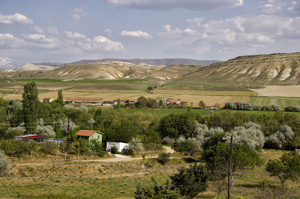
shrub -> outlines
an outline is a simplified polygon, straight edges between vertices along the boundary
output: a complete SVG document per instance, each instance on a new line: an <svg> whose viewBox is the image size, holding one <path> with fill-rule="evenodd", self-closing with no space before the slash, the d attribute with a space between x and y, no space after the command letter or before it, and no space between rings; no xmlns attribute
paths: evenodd
<svg viewBox="0 0 300 199"><path fill-rule="evenodd" d="M176 174L170 177L174 186L175 187L179 189L182 196L186 196L190 198L193 198L198 195L199 192L205 191L208 187L208 180L210 177L210 171L206 168L208 167L201 165L197 165L196 163L188 169L184 168L180 169L178 174Z"/></svg>
<svg viewBox="0 0 300 199"><path fill-rule="evenodd" d="M45 142L42 146L40 150L40 151L46 155L53 154L55 154L57 151L58 147L56 143L54 142Z"/></svg>
<svg viewBox="0 0 300 199"><path fill-rule="evenodd" d="M170 154L168 153L160 153L158 157L157 161L163 165L170 161Z"/></svg>
<svg viewBox="0 0 300 199"><path fill-rule="evenodd" d="M118 154L118 148L116 146L112 146L111 149L111 153L114 154Z"/></svg>
<svg viewBox="0 0 300 199"><path fill-rule="evenodd" d="M9 176L10 172L10 164L9 160L7 160L3 151L3 150L0 149L0 177L2 177Z"/></svg>

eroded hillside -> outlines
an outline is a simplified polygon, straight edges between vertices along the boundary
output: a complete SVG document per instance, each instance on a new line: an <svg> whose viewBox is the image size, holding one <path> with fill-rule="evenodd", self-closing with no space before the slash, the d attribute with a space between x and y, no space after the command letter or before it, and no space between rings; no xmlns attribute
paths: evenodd
<svg viewBox="0 0 300 199"><path fill-rule="evenodd" d="M160 66L146 66L131 64L131 63L115 61L116 62L107 62L94 64L78 65L70 65L61 67L51 71L29 71L19 72L1 73L0 76L3 79L19 79L17 78L26 79L59 79L68 81L69 80L80 80L84 79L105 80L130 79L149 79L166 80L170 80L184 77L195 72L202 68L202 66L188 65L182 65Z"/></svg>
<svg viewBox="0 0 300 199"><path fill-rule="evenodd" d="M242 86L257 87L268 85L296 85L300 84L300 53L296 53L286 54L280 53L282 54L259 55L245 56L238 57L234 59L229 60L225 62L221 62L213 64L207 67L204 67L197 72L193 74L186 77L178 81L201 82L215 82L226 85L238 86Z"/></svg>

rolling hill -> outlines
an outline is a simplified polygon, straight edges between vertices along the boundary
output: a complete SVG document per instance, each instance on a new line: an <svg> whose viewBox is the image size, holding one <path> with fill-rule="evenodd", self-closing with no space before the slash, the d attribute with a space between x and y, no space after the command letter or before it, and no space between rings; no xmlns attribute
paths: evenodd
<svg viewBox="0 0 300 199"><path fill-rule="evenodd" d="M225 86L254 87L262 87L268 85L300 85L300 53L277 53L279 54L260 55L242 56L229 60L225 62L214 63L209 66L203 67L198 71L192 74L176 80L180 82L197 82L218 83Z"/></svg>
<svg viewBox="0 0 300 199"><path fill-rule="evenodd" d="M166 81L178 83L214 84L217 87L244 88L252 88L263 87L269 85L300 85L300 52L297 53L282 53L263 55L258 55L242 56L223 62L214 63L208 66L192 65L172 65L148 66L144 64L139 65L127 62L115 61L90 64L76 64L57 66L54 70L48 71L36 70L38 71L23 71L0 73L0 78L5 79L58 79L67 81L70 80L82 80L86 79L101 80L139 79L159 81Z"/></svg>

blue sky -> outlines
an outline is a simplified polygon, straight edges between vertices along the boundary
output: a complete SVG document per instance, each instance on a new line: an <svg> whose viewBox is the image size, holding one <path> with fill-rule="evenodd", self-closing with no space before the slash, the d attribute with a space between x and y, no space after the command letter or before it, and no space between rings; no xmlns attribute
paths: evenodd
<svg viewBox="0 0 300 199"><path fill-rule="evenodd" d="M0 0L0 54L10 58L18 65L27 63L50 62L70 62L85 59L118 58L182 58L205 59L226 60L241 55L298 52L300 44L300 0Z"/></svg>

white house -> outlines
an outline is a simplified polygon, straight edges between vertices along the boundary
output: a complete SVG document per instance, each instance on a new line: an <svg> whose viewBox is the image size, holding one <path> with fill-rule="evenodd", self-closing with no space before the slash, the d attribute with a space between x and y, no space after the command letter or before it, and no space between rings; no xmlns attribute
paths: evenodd
<svg viewBox="0 0 300 199"><path fill-rule="evenodd" d="M117 147L118 151L118 152L122 152L123 149L128 149L129 145L128 143L116 142L107 142L106 146L106 150L109 151L112 149L110 148L114 146Z"/></svg>

